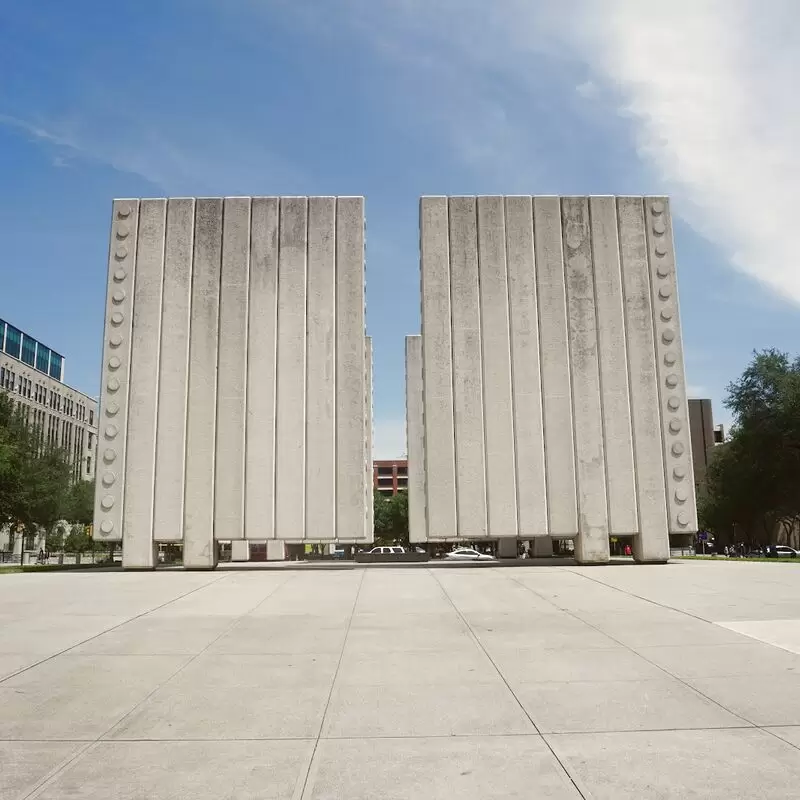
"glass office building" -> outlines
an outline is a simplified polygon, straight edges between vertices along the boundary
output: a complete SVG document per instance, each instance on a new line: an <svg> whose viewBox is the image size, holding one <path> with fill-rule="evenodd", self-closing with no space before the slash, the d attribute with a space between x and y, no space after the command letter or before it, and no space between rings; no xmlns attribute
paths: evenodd
<svg viewBox="0 0 800 800"><path fill-rule="evenodd" d="M0 319L0 351L26 364L58 381L63 383L63 371L64 361L63 356L52 350L4 320Z"/></svg>

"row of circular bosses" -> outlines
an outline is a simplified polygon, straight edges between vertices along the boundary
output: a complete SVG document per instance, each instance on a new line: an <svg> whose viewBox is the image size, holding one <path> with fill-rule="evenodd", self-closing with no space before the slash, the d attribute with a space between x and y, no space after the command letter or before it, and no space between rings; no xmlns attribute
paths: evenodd
<svg viewBox="0 0 800 800"><path fill-rule="evenodd" d="M123 337L116 330L126 321L123 306L128 296L123 284L129 278L125 263L129 255L129 250L126 242L131 233L127 220L134 209L129 205L123 205L118 208L114 256L117 265L113 273L114 289L111 298L114 309L111 314L110 319L112 329L108 343L113 352L123 343ZM106 385L109 400L105 403L104 414L111 420L104 426L104 436L107 441L113 442L119 434L119 426L113 421L121 407L114 397L121 387L121 382L115 374L122 368L121 358L114 353L108 360L107 365L111 374ZM106 490L110 490L117 480L116 474L109 469L117 459L117 451L112 447L106 447L103 452L104 471L101 477L101 483ZM100 505L103 511L108 512L114 507L115 497L107 492L100 500ZM105 518L100 522L100 532L105 535L110 535L114 529L113 520Z"/></svg>
<svg viewBox="0 0 800 800"><path fill-rule="evenodd" d="M127 279L128 273L123 263L129 255L125 242L131 231L125 221L132 212L131 206L122 206L118 211L119 222L115 234L119 243L116 247L114 256L119 265L113 273L114 283L121 284ZM656 217L653 223L653 233L660 237L666 233L666 226L663 220L658 218L664 211L664 203L655 200L650 208ZM112 293L112 301L115 306L122 306L127 296L125 289L120 286ZM107 440L113 441L119 433L118 426L112 422L107 425L104 432ZM664 345L669 345L675 340L675 331L671 328L665 328L660 336ZM668 431L675 436L680 434L682 427L680 419L673 417L668 424ZM106 416L113 418L119 411L119 404L114 400L108 400L105 409ZM110 319L112 326L119 327L124 321L124 313L119 309L112 312ZM666 401L669 411L676 412L680 409L681 401L677 395L672 395ZM685 445L676 440L669 450L677 459L685 454ZM117 478L112 471L105 471L102 477L103 487L110 488ZM660 319L666 323L671 323L674 311L672 307L665 307L659 312ZM108 380L107 389L111 395L120 389L120 380L112 375ZM677 388L679 381L678 374L670 373L665 377L665 384L670 389ZM120 357L113 355L108 360L109 371L116 372L122 366ZM661 301L668 302L672 294L671 288L666 285L659 288L658 296ZM114 504L114 497L107 493L101 500L102 509L109 512ZM113 448L106 448L102 459L107 464L113 464L117 454ZM658 277L664 279L669 278L670 270L666 264L659 264L655 270ZM688 494L684 488L678 488L673 495L677 503L687 502ZM667 351L664 355L664 363L669 367L676 365L677 357L673 351ZM110 348L116 349L122 344L122 336L113 332L109 339ZM667 254L667 248L663 241L657 241L654 248L656 255L661 258ZM673 477L680 481L686 477L686 469L678 464L673 469ZM105 535L113 532L113 521L106 519L101 522L100 528ZM684 510L677 515L678 523L683 526L689 525L689 516Z"/></svg>
<svg viewBox="0 0 800 800"><path fill-rule="evenodd" d="M666 232L666 224L661 217L665 207L661 201L654 201L650 207L654 216L652 231L658 238L655 243L654 250L657 257L662 258L667 255L667 247L662 238ZM669 421L667 428L672 437L679 435L683 429L680 418L674 417ZM674 342L676 334L673 328L667 326L661 333L661 342L668 347ZM682 405L680 396L672 394L666 400L667 409L674 413L679 411ZM672 322L674 314L674 306L666 306L660 310L659 317L661 321L668 324ZM685 445L679 441L674 441L669 450L674 459L682 457L686 451ZM672 288L666 284L658 288L658 298L666 304L672 296ZM665 383L668 389L673 390L679 386L679 376L675 373L669 373L665 378ZM668 367L674 367L677 362L677 354L668 349L663 356L664 364ZM662 279L670 278L670 270L668 264L658 263L656 267L656 275ZM674 493L674 500L681 505L688 500L688 491L684 488L677 488ZM675 465L671 471L675 480L682 481L686 478L686 469L680 465ZM680 511L677 516L678 524L684 527L690 523L690 517L686 511Z"/></svg>

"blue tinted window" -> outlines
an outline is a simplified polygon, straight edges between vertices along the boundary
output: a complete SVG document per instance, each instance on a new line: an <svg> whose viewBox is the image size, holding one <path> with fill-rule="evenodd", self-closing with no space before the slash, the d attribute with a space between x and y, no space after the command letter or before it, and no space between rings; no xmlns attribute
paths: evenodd
<svg viewBox="0 0 800 800"><path fill-rule="evenodd" d="M49 372L50 376L60 381L62 374L63 357L53 352L51 352Z"/></svg>
<svg viewBox="0 0 800 800"><path fill-rule="evenodd" d="M22 335L20 331L9 324L7 327L6 342L5 352L13 357L18 358L20 357L21 347L21 341Z"/></svg>
<svg viewBox="0 0 800 800"><path fill-rule="evenodd" d="M36 369L37 369L45 373L49 373L49 368L50 350L40 343L38 347L36 359Z"/></svg>
<svg viewBox="0 0 800 800"><path fill-rule="evenodd" d="M23 335L21 355L21 360L25 363L31 366L35 366L36 346L36 341L32 339L27 335Z"/></svg>
<svg viewBox="0 0 800 800"><path fill-rule="evenodd" d="M0 318L0 350L4 350L5 335L5 331L6 323Z"/></svg>

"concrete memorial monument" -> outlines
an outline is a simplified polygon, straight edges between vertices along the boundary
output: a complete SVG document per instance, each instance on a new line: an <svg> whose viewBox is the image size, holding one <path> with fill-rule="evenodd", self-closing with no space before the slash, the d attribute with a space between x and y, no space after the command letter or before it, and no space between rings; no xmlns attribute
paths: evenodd
<svg viewBox="0 0 800 800"><path fill-rule="evenodd" d="M216 540L232 540L234 557L246 550L248 540L296 542L368 542L372 540L371 441L371 348L365 333L364 260L364 203L361 197L233 197L118 200L113 205L104 347L94 537L101 541L123 541L123 567L145 569L155 567L157 543L182 542L185 568L214 568L217 560Z"/></svg>
<svg viewBox="0 0 800 800"><path fill-rule="evenodd" d="M573 538L578 562L607 562L610 536L633 536L633 556L642 563L668 560L670 534L692 534L697 525L670 208L665 197L423 197L421 203L422 332L407 341L407 409L411 542L498 539L516 555L516 539Z"/></svg>

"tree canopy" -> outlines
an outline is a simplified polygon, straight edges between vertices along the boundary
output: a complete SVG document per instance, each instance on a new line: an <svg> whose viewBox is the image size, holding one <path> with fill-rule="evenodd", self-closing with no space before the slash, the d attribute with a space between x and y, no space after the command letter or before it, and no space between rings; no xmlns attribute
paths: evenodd
<svg viewBox="0 0 800 800"><path fill-rule="evenodd" d="M725 404L733 413L734 421L729 441L715 448L707 474L707 485L700 498L701 525L716 533L722 543L735 538L754 544L774 544L781 529L787 534L800 531L800 359L775 350L756 352L741 377L728 386Z"/></svg>
<svg viewBox="0 0 800 800"><path fill-rule="evenodd" d="M395 495L387 497L375 489L374 494L374 531L376 544L408 544L408 495L406 491L400 491Z"/></svg>
<svg viewBox="0 0 800 800"><path fill-rule="evenodd" d="M92 511L93 482L72 482L72 467L65 452L60 448L48 445L37 428L29 424L22 411L7 394L0 392L0 525L9 525L15 530L33 531L38 525L50 531L58 520L64 519L85 524L91 523Z"/></svg>

